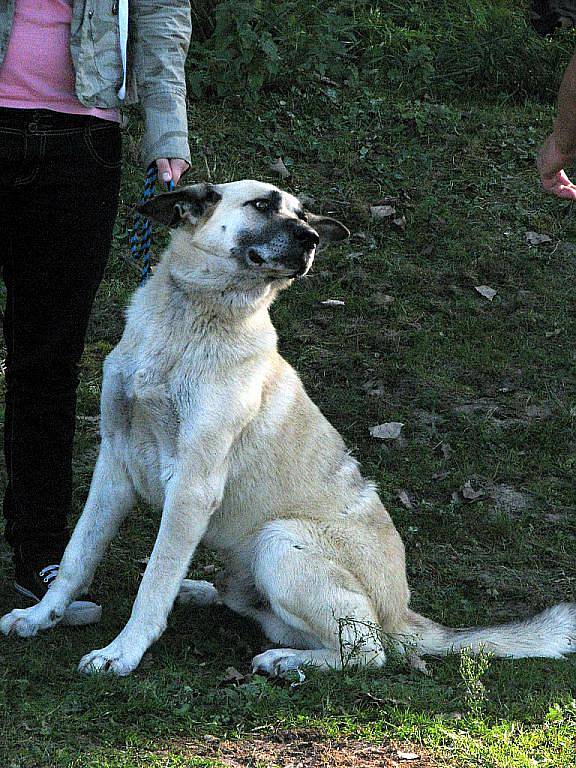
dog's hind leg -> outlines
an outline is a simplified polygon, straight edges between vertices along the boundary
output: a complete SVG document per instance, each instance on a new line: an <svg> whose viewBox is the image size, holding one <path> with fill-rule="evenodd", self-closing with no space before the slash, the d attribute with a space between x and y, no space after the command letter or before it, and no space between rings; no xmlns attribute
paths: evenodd
<svg viewBox="0 0 576 768"><path fill-rule="evenodd" d="M256 589L267 601L274 616L302 635L313 640L306 649L282 648L267 651L253 658L253 669L275 676L304 665L338 669L349 664L382 666L386 660L375 610L362 586L352 574L323 553L310 537L307 524L287 520L268 524L259 535L255 546L253 566Z"/></svg>
<svg viewBox="0 0 576 768"><path fill-rule="evenodd" d="M254 582L253 575L242 568L232 568L218 575L217 579L220 601L231 610L260 624L262 630L268 639L277 644L297 648L319 648L322 644L316 644L312 637L290 625L272 611L268 601L256 589Z"/></svg>
<svg viewBox="0 0 576 768"><path fill-rule="evenodd" d="M243 578L238 572L232 575L226 574L224 580L225 586L220 587L206 581L183 579L176 599L179 604L196 606L223 605L242 616L250 618L260 624L263 632L272 642L299 648L308 648L314 645L313 639L304 633L292 627L273 613L267 603L263 602L256 592L252 582Z"/></svg>
<svg viewBox="0 0 576 768"><path fill-rule="evenodd" d="M38 631L52 627L62 619L67 608L77 595L85 591L90 585L96 568L109 542L117 531L123 519L133 505L135 496L132 484L123 467L107 446L103 442L96 465L87 502L64 554L58 575L40 603L27 609L15 609L0 620L0 630L5 634L15 634L25 637L35 635Z"/></svg>

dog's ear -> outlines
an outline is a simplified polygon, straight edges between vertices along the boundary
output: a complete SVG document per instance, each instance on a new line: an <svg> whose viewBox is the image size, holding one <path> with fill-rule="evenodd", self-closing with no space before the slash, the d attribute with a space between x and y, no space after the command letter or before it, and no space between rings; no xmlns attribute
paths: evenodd
<svg viewBox="0 0 576 768"><path fill-rule="evenodd" d="M333 218L321 216L307 212L306 219L307 223L317 232L320 238L319 248L324 247L330 243L342 241L350 236L350 231L340 222Z"/></svg>
<svg viewBox="0 0 576 768"><path fill-rule="evenodd" d="M222 196L212 185L205 183L200 183L193 185L179 188L171 192L162 193L137 206L137 210L143 215L157 222L170 227L176 227L185 220L195 225L209 208L219 202Z"/></svg>

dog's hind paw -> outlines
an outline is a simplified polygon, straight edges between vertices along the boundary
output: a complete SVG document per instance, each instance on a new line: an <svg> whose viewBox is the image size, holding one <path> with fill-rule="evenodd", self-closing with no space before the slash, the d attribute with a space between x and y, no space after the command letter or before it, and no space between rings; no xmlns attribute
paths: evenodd
<svg viewBox="0 0 576 768"><path fill-rule="evenodd" d="M309 662L307 658L303 652L293 649L271 649L254 657L252 661L252 672L266 675L270 677L281 677L300 668L302 666Z"/></svg>
<svg viewBox="0 0 576 768"><path fill-rule="evenodd" d="M200 606L214 605L221 604L219 593L213 584L207 581L183 579L177 597L177 602L181 604L188 604Z"/></svg>
<svg viewBox="0 0 576 768"><path fill-rule="evenodd" d="M0 631L5 635L17 635L24 638L36 635L38 631L49 628L57 622L57 618L51 619L49 615L47 617L43 608L39 604L29 608L21 609L15 609L3 616L0 622Z"/></svg>

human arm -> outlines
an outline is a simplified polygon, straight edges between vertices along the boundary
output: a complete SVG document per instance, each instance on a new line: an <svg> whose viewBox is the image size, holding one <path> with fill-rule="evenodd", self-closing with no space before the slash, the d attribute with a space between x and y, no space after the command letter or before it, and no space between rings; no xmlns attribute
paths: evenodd
<svg viewBox="0 0 576 768"><path fill-rule="evenodd" d="M175 183L190 162L186 105L185 62L191 34L190 3L186 0L173 0L169 3L158 0L131 0L130 9L132 17L133 65L137 81L139 97L144 111L145 131L142 142L141 155L145 167L160 159L159 176L164 181L163 174L168 173Z"/></svg>
<svg viewBox="0 0 576 768"><path fill-rule="evenodd" d="M537 161L541 182L545 190L561 198L576 200L576 186L569 178L563 169L576 159L576 52L566 69L558 95L558 108L553 130L544 143L540 151Z"/></svg>

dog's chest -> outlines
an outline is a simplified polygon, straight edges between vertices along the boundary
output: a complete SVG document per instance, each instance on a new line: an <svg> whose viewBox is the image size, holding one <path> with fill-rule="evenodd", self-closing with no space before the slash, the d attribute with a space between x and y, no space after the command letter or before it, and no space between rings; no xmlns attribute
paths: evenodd
<svg viewBox="0 0 576 768"><path fill-rule="evenodd" d="M177 444L181 420L181 393L170 377L146 366L136 367L131 371L125 372L123 387L123 394L126 418L123 426L120 447L130 475L139 494L157 507L163 504L166 485L173 473L176 460Z"/></svg>

